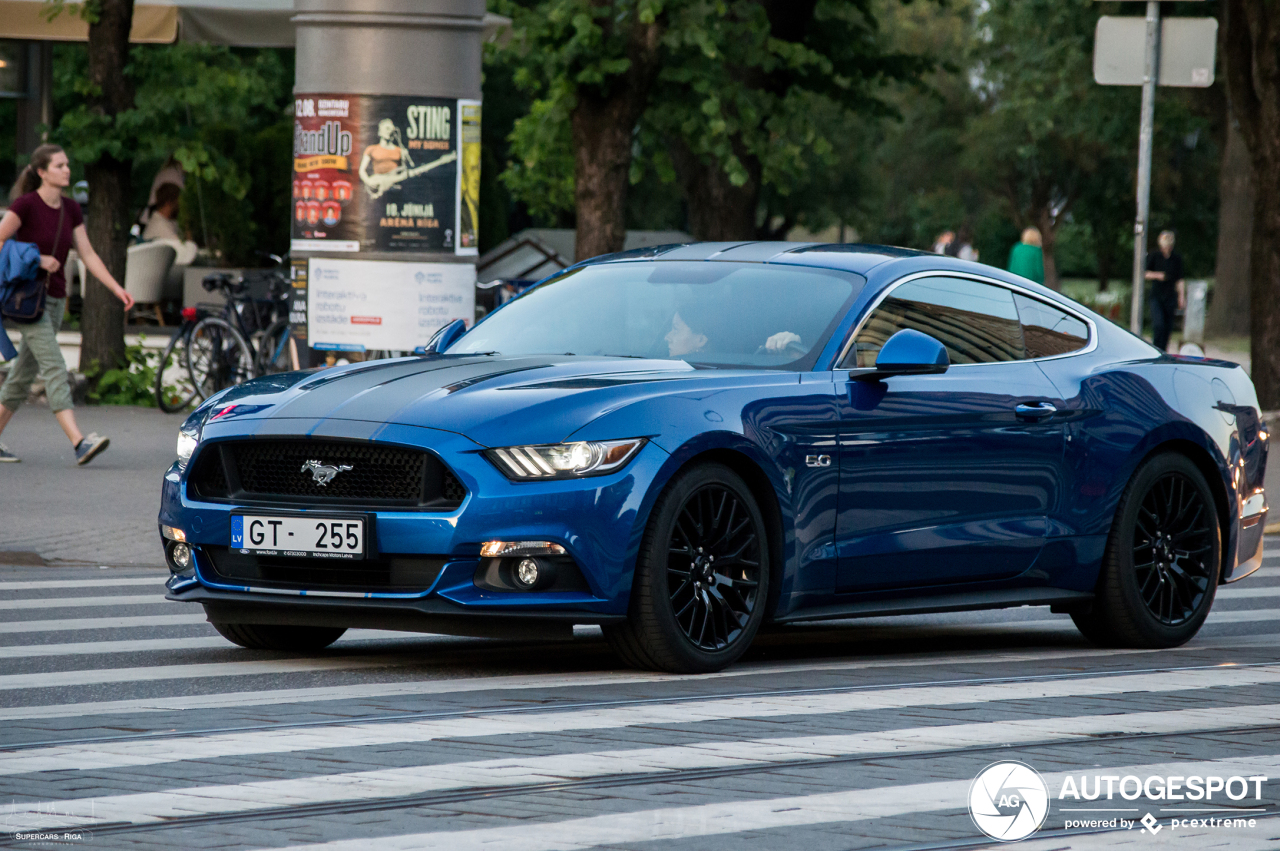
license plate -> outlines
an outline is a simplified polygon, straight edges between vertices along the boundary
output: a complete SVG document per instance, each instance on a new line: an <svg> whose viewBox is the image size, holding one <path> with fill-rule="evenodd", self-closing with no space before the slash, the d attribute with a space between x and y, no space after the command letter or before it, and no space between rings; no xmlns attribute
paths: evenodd
<svg viewBox="0 0 1280 851"><path fill-rule="evenodd" d="M359 559L365 556L365 522L363 518L273 515L258 516L245 514L231 516L231 548L247 555L251 553L292 557Z"/></svg>

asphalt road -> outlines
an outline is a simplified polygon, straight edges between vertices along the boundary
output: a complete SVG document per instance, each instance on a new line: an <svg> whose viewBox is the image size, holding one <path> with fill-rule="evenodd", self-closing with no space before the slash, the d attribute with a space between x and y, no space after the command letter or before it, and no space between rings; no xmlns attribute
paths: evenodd
<svg viewBox="0 0 1280 851"><path fill-rule="evenodd" d="M1044 827L1018 848L1274 848L1280 836L1280 551L1274 551L1259 574L1222 591L1204 631L1183 649L1141 652L1097 649L1082 641L1067 618L1040 608L791 627L762 637L743 662L718 675L680 678L621 669L595 629L580 629L571 641L530 643L355 631L312 658L237 649L218 637L197 608L162 601L161 570L8 566L0 575L0 847L49 847L18 838L33 833L88 831L68 844L111 849L219 848L432 849L736 849L963 849L997 845L980 833L966 807L974 776L996 761L1020 760L1042 774L1050 794ZM1067 775L1261 777L1239 801L1217 793L1211 801L1058 799ZM1170 827L1170 818L1242 818L1239 827ZM1068 820L1121 817L1130 829L1067 829ZM1138 820L1149 813L1158 821L1154 836Z"/></svg>

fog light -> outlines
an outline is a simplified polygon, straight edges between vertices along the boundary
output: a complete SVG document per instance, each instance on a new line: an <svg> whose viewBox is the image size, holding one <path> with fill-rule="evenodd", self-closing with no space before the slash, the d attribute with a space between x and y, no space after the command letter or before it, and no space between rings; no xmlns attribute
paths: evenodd
<svg viewBox="0 0 1280 851"><path fill-rule="evenodd" d="M171 552L171 558L174 565L181 570L185 570L191 566L191 551L188 545L184 543L175 543Z"/></svg>
<svg viewBox="0 0 1280 851"><path fill-rule="evenodd" d="M514 572L514 576L516 583L526 589L532 589L537 585L540 575L540 567L538 562L534 559L528 558L524 558L517 564Z"/></svg>

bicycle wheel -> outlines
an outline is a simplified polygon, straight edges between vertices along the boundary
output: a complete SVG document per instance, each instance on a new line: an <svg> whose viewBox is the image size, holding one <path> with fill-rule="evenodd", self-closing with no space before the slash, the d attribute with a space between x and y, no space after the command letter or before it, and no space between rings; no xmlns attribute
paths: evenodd
<svg viewBox="0 0 1280 851"><path fill-rule="evenodd" d="M257 341L256 374L262 375L286 372L295 369L291 333L290 322L283 318L275 321L261 336Z"/></svg>
<svg viewBox="0 0 1280 851"><path fill-rule="evenodd" d="M188 336L181 331L175 335L163 352L156 373L155 394L158 407L166 413L176 413L190 406L196 397L197 393L185 364L185 344Z"/></svg>
<svg viewBox="0 0 1280 851"><path fill-rule="evenodd" d="M188 372L198 395L204 399L225 388L254 378L254 358L252 349L239 332L226 321L218 317L207 317L196 324L189 337L186 349L186 363Z"/></svg>

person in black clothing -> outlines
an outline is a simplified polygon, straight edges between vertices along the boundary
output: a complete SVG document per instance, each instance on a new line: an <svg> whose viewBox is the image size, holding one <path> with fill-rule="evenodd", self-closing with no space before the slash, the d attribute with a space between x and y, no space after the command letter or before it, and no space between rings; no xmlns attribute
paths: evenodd
<svg viewBox="0 0 1280 851"><path fill-rule="evenodd" d="M1166 351L1175 320L1177 310L1185 309L1185 283L1182 257L1174 250L1175 238L1173 232L1166 230L1160 234L1158 240L1159 250L1150 252L1147 257L1145 279L1152 282L1150 304L1153 332L1153 344L1162 351Z"/></svg>

